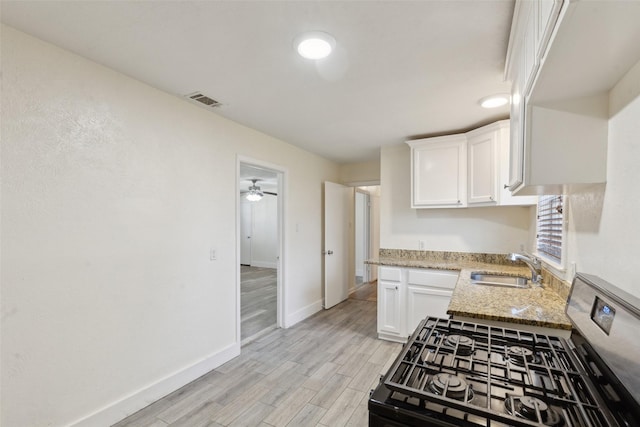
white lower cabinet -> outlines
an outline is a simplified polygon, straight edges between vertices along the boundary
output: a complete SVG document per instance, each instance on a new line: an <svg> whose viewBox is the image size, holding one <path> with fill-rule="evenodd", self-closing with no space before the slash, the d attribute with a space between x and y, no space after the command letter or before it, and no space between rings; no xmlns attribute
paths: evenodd
<svg viewBox="0 0 640 427"><path fill-rule="evenodd" d="M378 331L385 334L400 335L404 328L401 321L401 297L400 288L401 284L396 282L379 281L378 288Z"/></svg>
<svg viewBox="0 0 640 427"><path fill-rule="evenodd" d="M395 267L379 267L378 276L377 328L379 336L389 339L402 336L405 328L403 323L401 314L404 303L402 290L405 272L404 269Z"/></svg>
<svg viewBox="0 0 640 427"><path fill-rule="evenodd" d="M413 269L394 267L379 267L378 290L378 337L382 339L399 342L406 342L408 337L415 329L421 320L428 316L443 317L449 317L446 313L452 293L458 278L458 272L445 270L423 269Z"/></svg>
<svg viewBox="0 0 640 427"><path fill-rule="evenodd" d="M452 295L452 291L443 289L430 288L421 286L407 285L407 317L408 315L407 331L408 335L415 330L421 320L428 316L448 318L446 311Z"/></svg>

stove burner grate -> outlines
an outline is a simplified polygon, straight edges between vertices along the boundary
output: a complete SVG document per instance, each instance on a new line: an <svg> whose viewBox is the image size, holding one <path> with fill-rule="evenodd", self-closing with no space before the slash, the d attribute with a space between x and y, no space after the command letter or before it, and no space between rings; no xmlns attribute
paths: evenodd
<svg viewBox="0 0 640 427"><path fill-rule="evenodd" d="M557 411L547 405L544 401L532 396L507 396L504 403L505 411L509 414L536 422L540 422L548 426L561 426L563 423L563 419Z"/></svg>
<svg viewBox="0 0 640 427"><path fill-rule="evenodd" d="M435 375L434 375L428 384L430 391L437 395L443 396L462 401L470 401L473 397L473 390L470 388L465 380L453 374L440 373Z"/></svg>
<svg viewBox="0 0 640 427"><path fill-rule="evenodd" d="M467 356L473 354L473 348L474 340L470 337L463 335L453 334L447 336L444 341L445 346L455 349L457 346L457 354L463 356Z"/></svg>
<svg viewBox="0 0 640 427"><path fill-rule="evenodd" d="M565 427L587 425L598 427L606 426L590 389L585 383L572 358L567 345L562 338L447 319L428 317L417 328L383 380L382 389L392 391L399 398L389 399L392 405L404 405L411 410L424 411L434 416L454 420L465 420L462 424L489 427L536 425L554 427ZM525 396L535 397L539 400L519 399ZM462 355L461 351L469 352L467 356Z"/></svg>
<svg viewBox="0 0 640 427"><path fill-rule="evenodd" d="M529 364L540 364L542 360L534 351L528 348L520 346L511 346L507 348L506 355L506 359L511 362L515 364L520 366L524 366L525 362Z"/></svg>

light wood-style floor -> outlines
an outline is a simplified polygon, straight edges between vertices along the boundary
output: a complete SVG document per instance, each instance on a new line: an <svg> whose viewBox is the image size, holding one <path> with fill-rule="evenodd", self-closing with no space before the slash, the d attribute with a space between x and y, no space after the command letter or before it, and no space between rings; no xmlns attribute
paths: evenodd
<svg viewBox="0 0 640 427"><path fill-rule="evenodd" d="M277 269L245 266L241 266L241 336L242 342L269 328L275 328L277 321Z"/></svg>
<svg viewBox="0 0 640 427"><path fill-rule="evenodd" d="M349 295L349 298L374 302L378 301L377 300L377 282L375 279L374 281L357 285L356 289Z"/></svg>
<svg viewBox="0 0 640 427"><path fill-rule="evenodd" d="M370 390L378 383L380 375L388 370L402 345L376 339L376 302L350 299L328 310L322 311L289 329L277 329L243 347L240 356L124 420L118 423L117 427L147 426L164 427L168 425L185 427L212 426L326 426L331 427L368 425L367 403Z"/></svg>

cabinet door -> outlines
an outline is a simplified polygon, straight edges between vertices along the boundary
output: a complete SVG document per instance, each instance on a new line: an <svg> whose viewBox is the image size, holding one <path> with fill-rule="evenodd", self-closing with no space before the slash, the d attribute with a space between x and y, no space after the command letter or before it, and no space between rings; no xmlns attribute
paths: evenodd
<svg viewBox="0 0 640 427"><path fill-rule="evenodd" d="M452 295L452 291L444 289L433 288L416 285L407 285L407 328L409 333L413 332L421 320L428 316L444 318L449 318L446 312Z"/></svg>
<svg viewBox="0 0 640 427"><path fill-rule="evenodd" d="M401 306L402 308L401 291L401 282L391 282L379 280L378 283L378 332L389 333L400 336L404 335L402 326Z"/></svg>
<svg viewBox="0 0 640 427"><path fill-rule="evenodd" d="M454 136L441 137L409 142L412 148L411 152L412 158L412 208L421 208L466 207L467 177L466 173L467 165L467 144L465 135L452 135Z"/></svg>
<svg viewBox="0 0 640 427"><path fill-rule="evenodd" d="M517 73L512 84L510 119L510 139L509 162L509 173L508 190L513 191L519 187L524 181L524 113L525 103L521 73ZM521 50L517 55L523 56Z"/></svg>
<svg viewBox="0 0 640 427"><path fill-rule="evenodd" d="M468 136L468 171L469 175L468 186L468 205L481 204L486 205L495 204L497 198L496 189L497 185L496 160L496 156L497 152L496 147L497 140L496 135L496 130Z"/></svg>
<svg viewBox="0 0 640 427"><path fill-rule="evenodd" d="M564 0L537 0L537 36L536 40L537 54L538 59L541 60L544 55L545 54L549 39L557 21L558 16Z"/></svg>
<svg viewBox="0 0 640 427"><path fill-rule="evenodd" d="M499 167L498 188L499 195L498 199L501 206L516 205L524 206L537 204L537 196L514 196L509 189L510 157L510 132L511 128L505 127L500 130L497 139L498 144L497 144L499 153L498 158Z"/></svg>
<svg viewBox="0 0 640 427"><path fill-rule="evenodd" d="M524 2L521 8L524 18L521 37L521 48L523 56L519 73L522 72L523 84L522 89L524 93L529 93L530 89L537 74L539 64L539 60L536 49L538 37L537 34L537 4L533 2Z"/></svg>

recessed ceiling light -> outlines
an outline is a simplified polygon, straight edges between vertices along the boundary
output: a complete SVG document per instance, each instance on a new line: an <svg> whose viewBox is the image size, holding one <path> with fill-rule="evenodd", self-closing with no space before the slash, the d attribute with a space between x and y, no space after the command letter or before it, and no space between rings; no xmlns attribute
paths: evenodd
<svg viewBox="0 0 640 427"><path fill-rule="evenodd" d="M505 105L509 103L509 95L505 94L501 94L497 95L493 95L480 99L480 105L484 108L496 108Z"/></svg>
<svg viewBox="0 0 640 427"><path fill-rule="evenodd" d="M301 56L308 59L321 59L327 57L332 51L336 43L335 38L325 32L315 31L311 32L305 33L298 37L294 41L294 47Z"/></svg>

